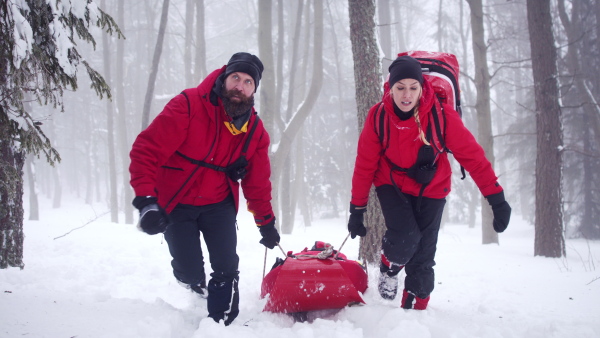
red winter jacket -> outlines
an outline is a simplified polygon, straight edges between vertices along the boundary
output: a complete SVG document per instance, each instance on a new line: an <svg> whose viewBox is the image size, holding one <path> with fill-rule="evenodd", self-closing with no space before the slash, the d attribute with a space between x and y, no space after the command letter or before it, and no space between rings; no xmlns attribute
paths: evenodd
<svg viewBox="0 0 600 338"><path fill-rule="evenodd" d="M375 127L379 122L374 119L379 106L379 102L370 109L363 129L359 138L356 161L352 182L352 196L351 203L357 206L363 206L367 204L369 191L372 184L377 187L383 185L391 185L390 174L391 166L386 156L395 164L403 168L409 168L416 162L417 154L423 143L418 136L418 127L413 117L405 121L400 120L394 112L393 100L390 94L386 89L382 100L385 111L385 132L389 134L388 146L383 157L381 143ZM452 152L455 158L471 175L481 192L485 196L501 192L502 188L497 182L497 178L481 147L471 133L464 125L458 113L449 105L444 105L444 110L446 121L446 134L444 140L448 149ZM423 192L423 196L433 198L445 198L451 190L451 168L448 160L447 153L441 153L436 163L438 167L435 176ZM423 133L427 131L431 118L435 96L430 83L425 79L423 86L423 94L420 100L419 112ZM409 177L404 172L394 171L392 176L399 189L404 193L415 196L419 195L421 185Z"/></svg>
<svg viewBox="0 0 600 338"><path fill-rule="evenodd" d="M224 110L219 97L217 107L210 102L210 94L217 77L225 71L225 67L212 72L198 87L185 90L189 100L190 109L188 111L188 101L183 94L175 96L145 130L140 133L134 143L130 154L131 162L130 166L131 184L137 196L157 196L159 204L169 212L179 203L193 205L206 205L223 201L231 192L234 197L237 211L239 203L239 183L228 178L224 172L198 166L175 152L179 152L189 158L206 162L223 168L237 160L241 155L248 133L233 135L224 123L231 120ZM268 155L270 140L269 135L253 109L247 128L249 132L254 123L259 122L252 137L246 155L248 161L247 174L241 184L249 209L255 216L256 223L262 225L272 218L273 213L271 205L270 161Z"/></svg>

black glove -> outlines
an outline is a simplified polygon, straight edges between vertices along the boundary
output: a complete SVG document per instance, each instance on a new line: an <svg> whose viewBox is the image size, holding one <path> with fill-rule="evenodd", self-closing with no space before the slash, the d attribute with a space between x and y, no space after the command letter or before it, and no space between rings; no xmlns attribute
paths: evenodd
<svg viewBox="0 0 600 338"><path fill-rule="evenodd" d="M258 227L262 238L259 243L272 250L280 241L280 236L275 226L275 217L272 221L264 225Z"/></svg>
<svg viewBox="0 0 600 338"><path fill-rule="evenodd" d="M367 231L364 225L364 214L366 211L366 206L362 207L358 207L350 203L350 215L348 225L348 230L351 234L351 238L354 239L357 235L361 237L365 236Z"/></svg>
<svg viewBox="0 0 600 338"><path fill-rule="evenodd" d="M487 196L485 196L492 208L494 218L493 221L493 227L496 232L500 233L504 231L507 227L510 220L511 212L511 208L505 199L503 191L502 192Z"/></svg>
<svg viewBox="0 0 600 338"><path fill-rule="evenodd" d="M242 156L232 164L226 167L226 173L229 178L234 181L238 181L242 179L246 176L247 172L248 161L246 160L245 156Z"/></svg>
<svg viewBox="0 0 600 338"><path fill-rule="evenodd" d="M152 235L164 232L169 224L168 217L164 209L157 204L157 199L154 197L150 197L136 196L131 204L140 211L139 228L146 233Z"/></svg>

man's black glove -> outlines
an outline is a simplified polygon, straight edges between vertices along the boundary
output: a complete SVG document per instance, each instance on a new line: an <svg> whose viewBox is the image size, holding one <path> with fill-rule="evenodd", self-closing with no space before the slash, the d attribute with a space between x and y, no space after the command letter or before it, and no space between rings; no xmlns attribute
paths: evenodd
<svg viewBox="0 0 600 338"><path fill-rule="evenodd" d="M364 214L366 211L366 206L362 207L358 207L350 203L350 215L348 225L348 230L351 234L351 238L354 239L357 235L361 237L365 236L367 231L364 225Z"/></svg>
<svg viewBox="0 0 600 338"><path fill-rule="evenodd" d="M259 243L272 250L280 241L280 236L275 226L275 217L272 221L264 225L258 227L262 238Z"/></svg>
<svg viewBox="0 0 600 338"><path fill-rule="evenodd" d="M510 220L511 212L511 208L505 199L503 191L502 192L487 196L485 196L492 208L494 218L493 221L493 227L496 232L500 233L504 231L507 227Z"/></svg>
<svg viewBox="0 0 600 338"><path fill-rule="evenodd" d="M136 196L131 204L140 211L139 228L146 233L152 235L164 232L169 224L168 217L164 209L158 205L156 197L150 197Z"/></svg>

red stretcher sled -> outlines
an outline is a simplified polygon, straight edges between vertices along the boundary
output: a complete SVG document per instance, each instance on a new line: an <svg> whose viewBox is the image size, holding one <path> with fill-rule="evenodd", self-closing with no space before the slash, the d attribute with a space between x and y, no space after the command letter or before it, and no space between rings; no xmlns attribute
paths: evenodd
<svg viewBox="0 0 600 338"><path fill-rule="evenodd" d="M290 314L329 309L341 309L349 305L365 303L360 295L368 288L368 276L360 263L347 259L345 255L334 250L330 244L322 242L317 242L310 250L306 248L300 252L293 254L289 251L285 260L277 257L277 261L269 273L263 279L260 298L269 297L263 311Z"/></svg>

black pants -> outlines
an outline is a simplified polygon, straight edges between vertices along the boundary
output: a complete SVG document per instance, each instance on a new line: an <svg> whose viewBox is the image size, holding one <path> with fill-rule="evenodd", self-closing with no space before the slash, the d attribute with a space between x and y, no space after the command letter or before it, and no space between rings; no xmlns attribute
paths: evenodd
<svg viewBox="0 0 600 338"><path fill-rule="evenodd" d="M204 258L200 238L201 231L207 247L211 267L213 271L208 286L208 292L207 305L209 316L216 320L224 319L230 322L237 316L238 310L239 297L237 285L239 272L238 268L239 258L236 252L237 241L236 224L236 212L233 197L229 196L224 201L206 206L177 205L169 216L171 223L164 234L172 257L172 264L174 276L180 281L187 284L197 284L205 282Z"/></svg>
<svg viewBox="0 0 600 338"><path fill-rule="evenodd" d="M387 229L382 240L382 251L386 258L392 263L405 266L406 276L404 286L406 290L411 292L420 298L427 298L434 288L434 261L442 214L446 201L445 199L436 199L421 197L420 211L417 211L418 196L404 194L408 202L400 196L392 185L386 185L375 188L381 205Z"/></svg>

